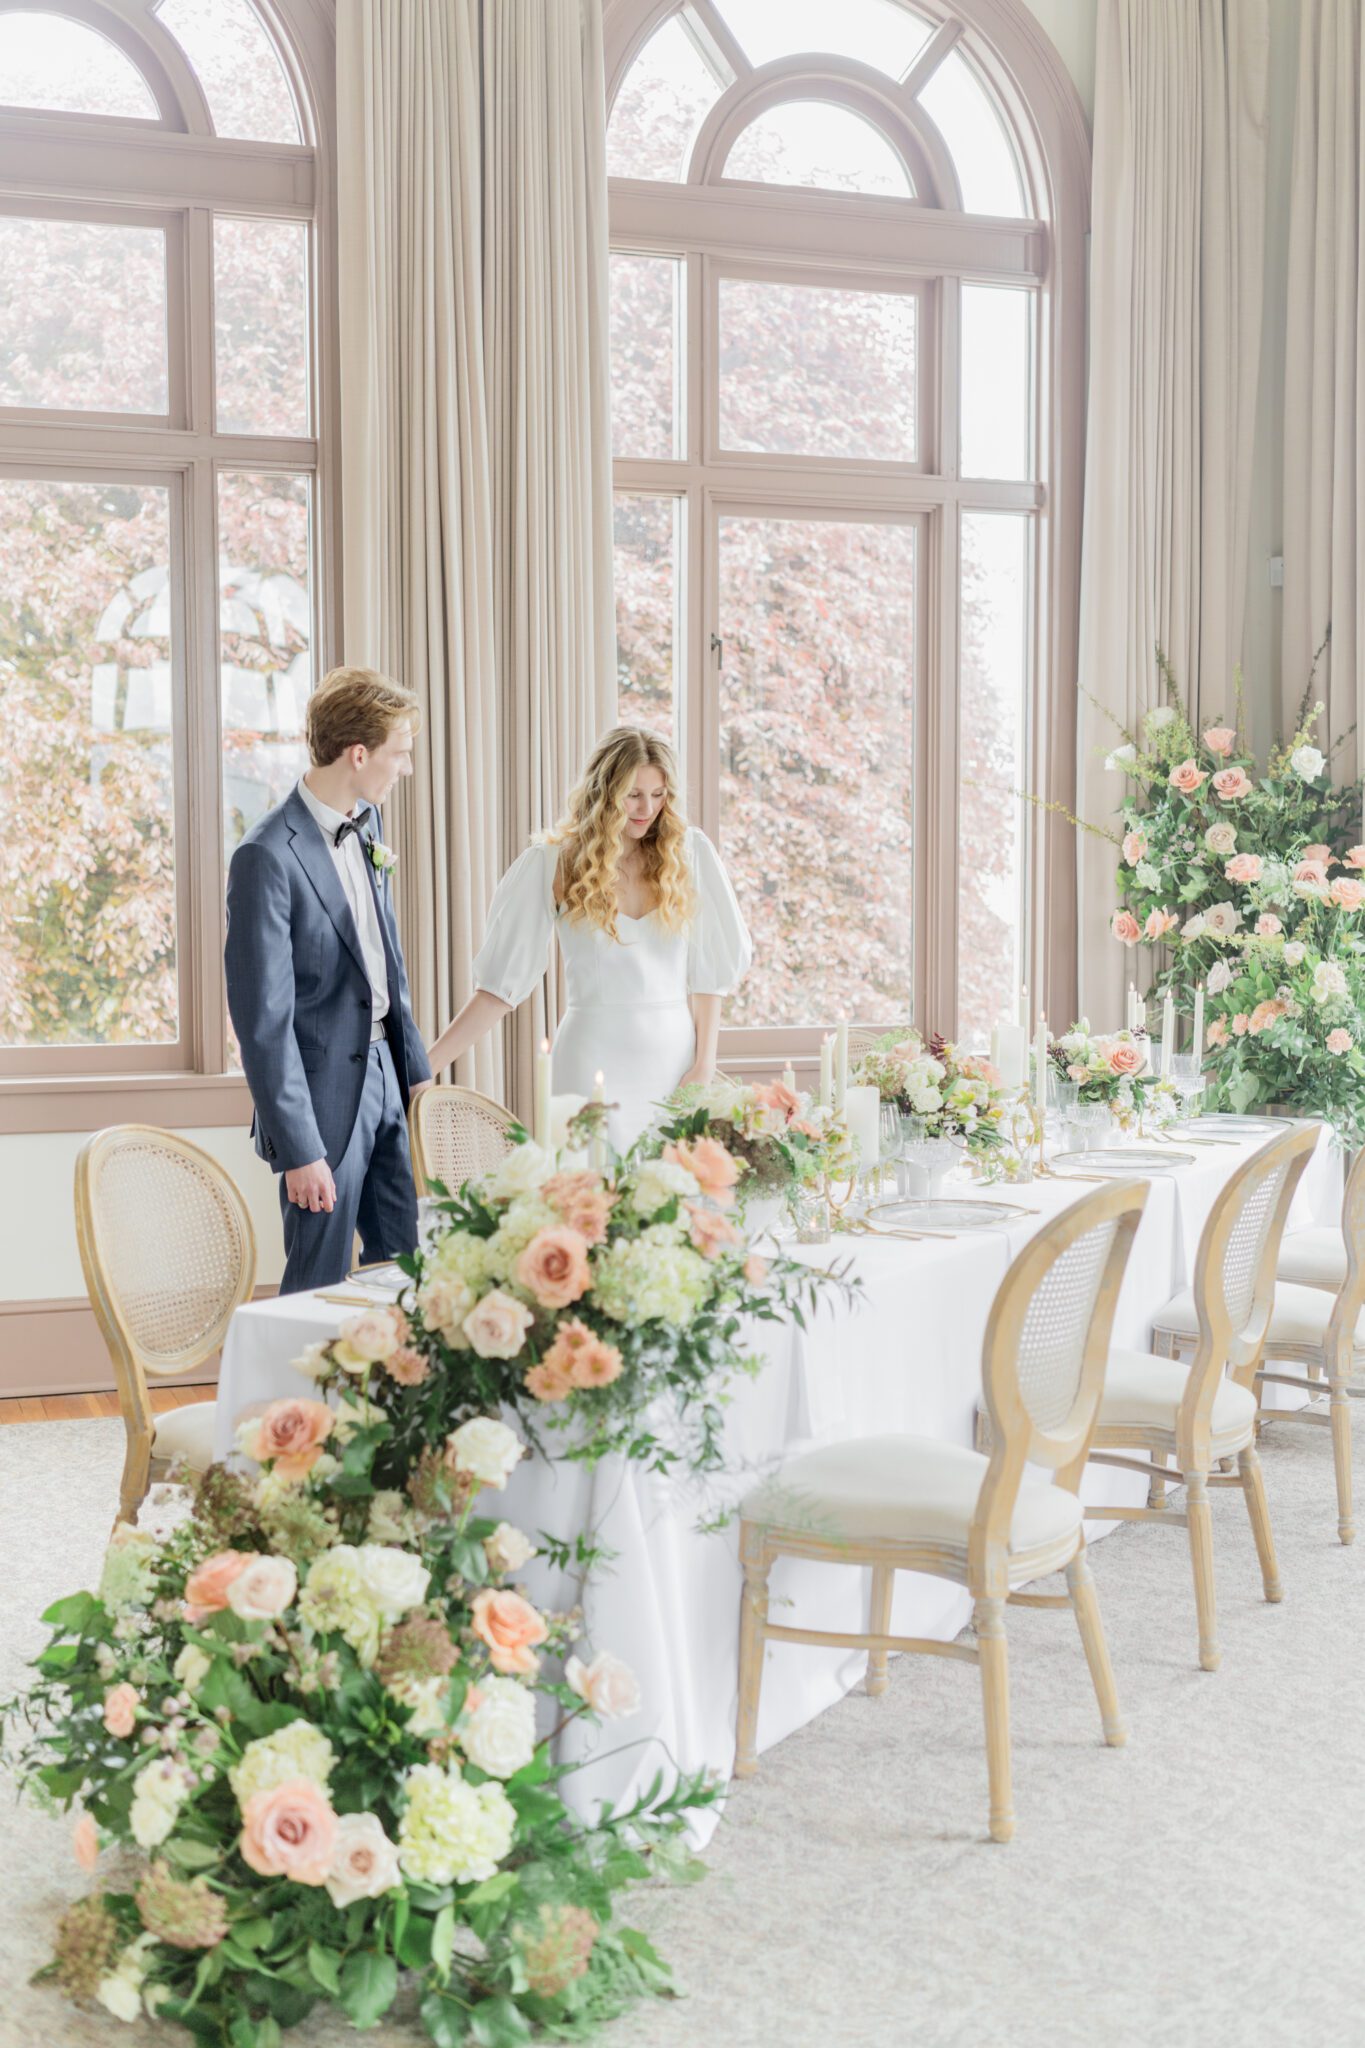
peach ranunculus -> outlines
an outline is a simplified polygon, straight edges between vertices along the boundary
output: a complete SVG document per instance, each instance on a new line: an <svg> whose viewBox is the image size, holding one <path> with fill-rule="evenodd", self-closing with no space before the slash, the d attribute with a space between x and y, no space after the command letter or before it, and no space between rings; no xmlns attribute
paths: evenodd
<svg viewBox="0 0 1365 2048"><path fill-rule="evenodd" d="M664 1148L663 1159L691 1173L697 1181L702 1193L709 1196L719 1207L726 1208L732 1205L734 1186L739 1177L740 1166L731 1153L716 1140L704 1137L691 1144L677 1142Z"/></svg>
<svg viewBox="0 0 1365 2048"><path fill-rule="evenodd" d="M227 1592L232 1582L251 1560L253 1554L230 1550L218 1553L206 1560L188 1577L185 1587L184 1620L196 1626L214 1613L222 1611L228 1607Z"/></svg>
<svg viewBox="0 0 1365 2048"><path fill-rule="evenodd" d="M488 1646L493 1669L505 1675L532 1675L540 1663L533 1646L544 1642L548 1634L547 1624L537 1610L520 1595L512 1591L486 1588L474 1596L471 1613L471 1626L475 1635Z"/></svg>
<svg viewBox="0 0 1365 2048"><path fill-rule="evenodd" d="M525 1305L500 1289L494 1289L480 1300L465 1319L464 1332L478 1357L514 1358L523 1347L527 1332L535 1319Z"/></svg>
<svg viewBox="0 0 1365 2048"><path fill-rule="evenodd" d="M1121 1075L1136 1075L1143 1070L1147 1062L1146 1052L1143 1048L1126 1040L1118 1040L1108 1048L1106 1057L1111 1071Z"/></svg>
<svg viewBox="0 0 1365 2048"><path fill-rule="evenodd" d="M269 1403L250 1429L239 1436L239 1449L257 1462L273 1461L275 1472L285 1478L303 1478L321 1455L321 1447L334 1428L335 1415L326 1402L293 1397Z"/></svg>
<svg viewBox="0 0 1365 2048"><path fill-rule="evenodd" d="M1208 778L1205 771L1200 770L1193 759L1188 759L1172 768L1168 777L1168 784L1178 791L1187 794L1194 794Z"/></svg>
<svg viewBox="0 0 1365 2048"><path fill-rule="evenodd" d="M1231 1028L1233 1035L1239 1037L1246 1035L1249 1025L1249 1020L1246 1013L1238 1013L1233 1018Z"/></svg>
<svg viewBox="0 0 1365 2048"><path fill-rule="evenodd" d="M1147 836L1139 828L1126 833L1122 842L1122 852L1125 863L1130 866L1136 866L1146 855L1148 848Z"/></svg>
<svg viewBox="0 0 1365 2048"><path fill-rule="evenodd" d="M1365 902L1365 884L1353 877L1343 875L1334 879L1331 885L1331 900L1338 908L1350 912L1358 911Z"/></svg>
<svg viewBox="0 0 1365 2048"><path fill-rule="evenodd" d="M1163 908L1154 908L1148 915L1143 928L1145 937L1150 941L1156 942L1180 924L1178 915Z"/></svg>
<svg viewBox="0 0 1365 2048"><path fill-rule="evenodd" d="M1222 758L1231 752L1236 736L1234 729L1223 727L1211 727L1202 734L1203 743L1210 752Z"/></svg>
<svg viewBox="0 0 1365 2048"><path fill-rule="evenodd" d="M1305 858L1299 861L1294 870L1293 877L1294 882L1316 885L1325 885L1327 881L1327 873L1325 865L1318 861Z"/></svg>
<svg viewBox="0 0 1365 2048"><path fill-rule="evenodd" d="M1257 917L1254 929L1257 937L1267 938L1279 935L1283 928L1281 919L1274 912L1263 912Z"/></svg>
<svg viewBox="0 0 1365 2048"><path fill-rule="evenodd" d="M763 1285L767 1278L769 1270L769 1261L755 1253L750 1253L744 1263L743 1272L745 1280L754 1287Z"/></svg>
<svg viewBox="0 0 1365 2048"><path fill-rule="evenodd" d="M414 1386L420 1384L428 1377L430 1366L428 1359L413 1346L405 1344L400 1346L383 1362L384 1370L395 1383L405 1386Z"/></svg>
<svg viewBox="0 0 1365 2048"><path fill-rule="evenodd" d="M246 1864L261 1876L281 1876L305 1885L322 1886L328 1877L335 1851L338 1826L337 1816L321 1787L311 1779L291 1779L250 1795L243 1809L243 1826L238 1846Z"/></svg>
<svg viewBox="0 0 1365 2048"><path fill-rule="evenodd" d="M1210 1048L1220 1047L1228 1042L1228 1027L1225 1019L1220 1017L1213 1020L1207 1028L1206 1033L1206 1045Z"/></svg>
<svg viewBox="0 0 1365 2048"><path fill-rule="evenodd" d="M587 1242L579 1232L566 1226L543 1228L530 1240L517 1259L514 1270L516 1280L531 1293L542 1308L561 1309L581 1298L591 1284Z"/></svg>
<svg viewBox="0 0 1365 2048"><path fill-rule="evenodd" d="M727 1246L741 1241L741 1234L727 1218L715 1210L695 1204L686 1204L689 1221L689 1237L693 1247L709 1258L714 1258Z"/></svg>
<svg viewBox="0 0 1365 2048"><path fill-rule="evenodd" d="M113 1687L105 1696L103 1707L104 1724L109 1733L119 1739L127 1739L134 1733L135 1711L140 1702L140 1696L133 1685L125 1681Z"/></svg>
<svg viewBox="0 0 1365 2048"><path fill-rule="evenodd" d="M781 1112L784 1123L789 1123L800 1106L800 1097L780 1081L755 1086L752 1099L759 1108Z"/></svg>
<svg viewBox="0 0 1365 2048"><path fill-rule="evenodd" d="M241 1618L250 1621L269 1621L277 1619L290 1607L297 1591L298 1579L297 1570L291 1559L273 1554L251 1556L227 1587L227 1606Z"/></svg>
<svg viewBox="0 0 1365 2048"><path fill-rule="evenodd" d="M604 1242L607 1236L608 1218L617 1198L604 1184L600 1175L589 1171L555 1173L539 1189L540 1197L557 1211L567 1226L577 1231L589 1246Z"/></svg>
<svg viewBox="0 0 1365 2048"><path fill-rule="evenodd" d="M564 1399L570 1391L605 1386L619 1377L623 1367L622 1355L615 1346L600 1338L578 1318L570 1318L559 1325L553 1342L543 1359L525 1375L528 1388L540 1400Z"/></svg>
<svg viewBox="0 0 1365 2048"><path fill-rule="evenodd" d="M1219 771L1213 776L1213 791L1224 801L1238 800L1250 793L1253 785L1241 767L1230 767Z"/></svg>
<svg viewBox="0 0 1365 2048"><path fill-rule="evenodd" d="M1234 883L1251 884L1258 882L1262 878L1263 864L1261 856L1250 852L1237 854L1225 865L1224 872L1226 878Z"/></svg>
<svg viewBox="0 0 1365 2048"><path fill-rule="evenodd" d="M524 1384L535 1399L548 1404L566 1399L573 1390L573 1384L566 1362L561 1358L551 1358L556 1348L553 1344L545 1358L528 1368L524 1377Z"/></svg>
<svg viewBox="0 0 1365 2048"><path fill-rule="evenodd" d="M77 1819L73 1832L73 1852L80 1868L87 1873L93 1872L97 1864L99 1852L99 1839L97 1826L91 1814L84 1810Z"/></svg>
<svg viewBox="0 0 1365 2048"><path fill-rule="evenodd" d="M1353 846L1344 858L1344 865L1349 868L1358 871L1365 869L1365 844Z"/></svg>
<svg viewBox="0 0 1365 2048"><path fill-rule="evenodd" d="M1263 1001L1255 1006L1248 1019L1247 1030L1250 1035L1255 1036L1267 1029L1275 1020L1286 1013L1286 1004L1278 999L1272 998Z"/></svg>
<svg viewBox="0 0 1365 2048"><path fill-rule="evenodd" d="M1132 913L1126 910L1120 910L1114 914L1111 925L1113 937L1128 945L1136 944L1141 937L1141 928Z"/></svg>
<svg viewBox="0 0 1365 2048"><path fill-rule="evenodd" d="M1336 858L1327 844L1314 843L1303 848L1299 856L1300 860L1313 860L1326 868L1335 862Z"/></svg>
<svg viewBox="0 0 1365 2048"><path fill-rule="evenodd" d="M1329 1053L1335 1055L1342 1055L1351 1050L1354 1042L1351 1033L1343 1027L1337 1027L1328 1034L1326 1041L1326 1047Z"/></svg>

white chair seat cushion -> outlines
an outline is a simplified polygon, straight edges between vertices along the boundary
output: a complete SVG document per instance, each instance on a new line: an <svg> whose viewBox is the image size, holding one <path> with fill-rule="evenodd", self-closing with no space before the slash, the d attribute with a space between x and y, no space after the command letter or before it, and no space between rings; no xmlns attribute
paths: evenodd
<svg viewBox="0 0 1365 2048"><path fill-rule="evenodd" d="M1102 1434L1106 1428L1135 1428L1174 1433L1189 1377L1189 1367L1180 1361L1117 1348L1109 1353L1097 1431ZM1215 1394L1210 1424L1213 1443L1220 1456L1227 1450L1242 1447L1253 1438L1257 1403L1254 1394L1225 1377Z"/></svg>
<svg viewBox="0 0 1365 2048"><path fill-rule="evenodd" d="M967 1448L917 1436L895 1435L828 1445L785 1464L778 1473L748 1494L741 1509L745 1519L831 1543L928 1542L965 1550L982 1482L989 1467L987 1458ZM1026 1480L1020 1489L1010 1526L1010 1552L1036 1570L1039 1554L1059 1552L1062 1563L1074 1552L1081 1525L1081 1509L1076 1497L1060 1487Z"/></svg>
<svg viewBox="0 0 1365 2048"><path fill-rule="evenodd" d="M1338 1293L1346 1279L1347 1263L1345 1243L1340 1228L1332 1225L1305 1229L1284 1237L1277 1265L1277 1278L1282 1281Z"/></svg>
<svg viewBox="0 0 1365 2048"><path fill-rule="evenodd" d="M152 1456L158 1459L184 1458L195 1471L204 1471L213 1461L213 1443L216 1402L206 1401L178 1407L156 1417Z"/></svg>
<svg viewBox="0 0 1365 2048"><path fill-rule="evenodd" d="M1335 1296L1319 1288L1277 1281L1265 1346L1267 1357L1273 1357L1276 1344L1316 1346L1324 1343ZM1171 1331L1193 1338L1199 1330L1192 1292L1186 1289L1167 1303L1154 1319L1154 1330ZM1355 1341L1357 1348L1365 1346L1365 1312L1357 1322Z"/></svg>

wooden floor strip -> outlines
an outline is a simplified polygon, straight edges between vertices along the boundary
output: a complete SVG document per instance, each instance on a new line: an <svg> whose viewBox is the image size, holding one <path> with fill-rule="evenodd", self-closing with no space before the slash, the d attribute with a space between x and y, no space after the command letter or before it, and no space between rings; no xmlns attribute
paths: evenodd
<svg viewBox="0 0 1365 2048"><path fill-rule="evenodd" d="M117 1394L111 1392L96 1393L0 1398L0 1424L85 1419L117 1418L120 1413ZM150 1396L153 1413L159 1413L213 1398L215 1390L211 1384L152 1388Z"/></svg>

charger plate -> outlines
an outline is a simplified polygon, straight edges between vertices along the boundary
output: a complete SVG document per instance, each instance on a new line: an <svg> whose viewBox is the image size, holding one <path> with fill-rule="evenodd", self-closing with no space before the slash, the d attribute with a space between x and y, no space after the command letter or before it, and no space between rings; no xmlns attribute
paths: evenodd
<svg viewBox="0 0 1365 2048"><path fill-rule="evenodd" d="M869 1217L882 1227L949 1231L996 1226L1013 1220L1023 1212L1016 1206L985 1200L945 1198L905 1198L876 1205L869 1210Z"/></svg>
<svg viewBox="0 0 1365 2048"><path fill-rule="evenodd" d="M1180 1126L1193 1134L1205 1129L1211 1132L1221 1132L1229 1137L1247 1138L1255 1136L1274 1137L1283 1127L1284 1120L1228 1113L1207 1113Z"/></svg>
<svg viewBox="0 0 1365 2048"><path fill-rule="evenodd" d="M1049 1163L1054 1174L1081 1173L1145 1174L1195 1163L1193 1155L1174 1148L1132 1147L1099 1148L1056 1155Z"/></svg>

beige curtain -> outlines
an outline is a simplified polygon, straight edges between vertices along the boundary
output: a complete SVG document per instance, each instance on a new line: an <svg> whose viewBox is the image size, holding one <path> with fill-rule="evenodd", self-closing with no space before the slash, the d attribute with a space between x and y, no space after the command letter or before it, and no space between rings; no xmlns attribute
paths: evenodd
<svg viewBox="0 0 1365 2048"><path fill-rule="evenodd" d="M1365 80L1360 0L1301 0L1299 67L1292 170L1284 423L1284 578L1281 724L1288 733L1307 683L1312 658L1330 624L1332 639L1315 677L1314 696L1328 707L1321 727L1329 744L1345 741L1332 766L1342 780L1356 776L1364 757L1350 731L1361 714L1360 662L1365 656L1365 276L1361 253L1365 166L1361 135Z"/></svg>
<svg viewBox="0 0 1365 2048"><path fill-rule="evenodd" d="M469 969L501 865L500 738L494 655L490 496L483 361L480 253L479 81L476 0L338 0L338 129L345 657L390 672L418 691L425 711L414 776L394 801L391 831L400 859L396 887L416 1020L430 1040L471 993ZM457 1079L502 1094L502 1049L495 1035L466 1056Z"/></svg>
<svg viewBox="0 0 1365 2048"><path fill-rule="evenodd" d="M1132 730L1159 697L1154 647L1162 645L1191 704L1206 716L1229 709L1242 640L1262 301L1269 0L1101 0L1098 13L1087 446L1079 664L1078 809L1091 823L1109 825L1124 785L1102 763L1119 738L1111 719ZM1108 933L1115 902L1113 848L1084 834L1079 856L1081 1008L1100 1029L1118 1025L1132 959Z"/></svg>
<svg viewBox="0 0 1365 2048"><path fill-rule="evenodd" d="M484 283L492 490L496 654L502 707L504 859L515 858L535 831L553 823L589 751L615 716L607 305L608 242L601 0L492 0L483 10L484 158ZM529 1104L532 1052L556 1022L555 990L549 986L511 1020L513 1104Z"/></svg>

